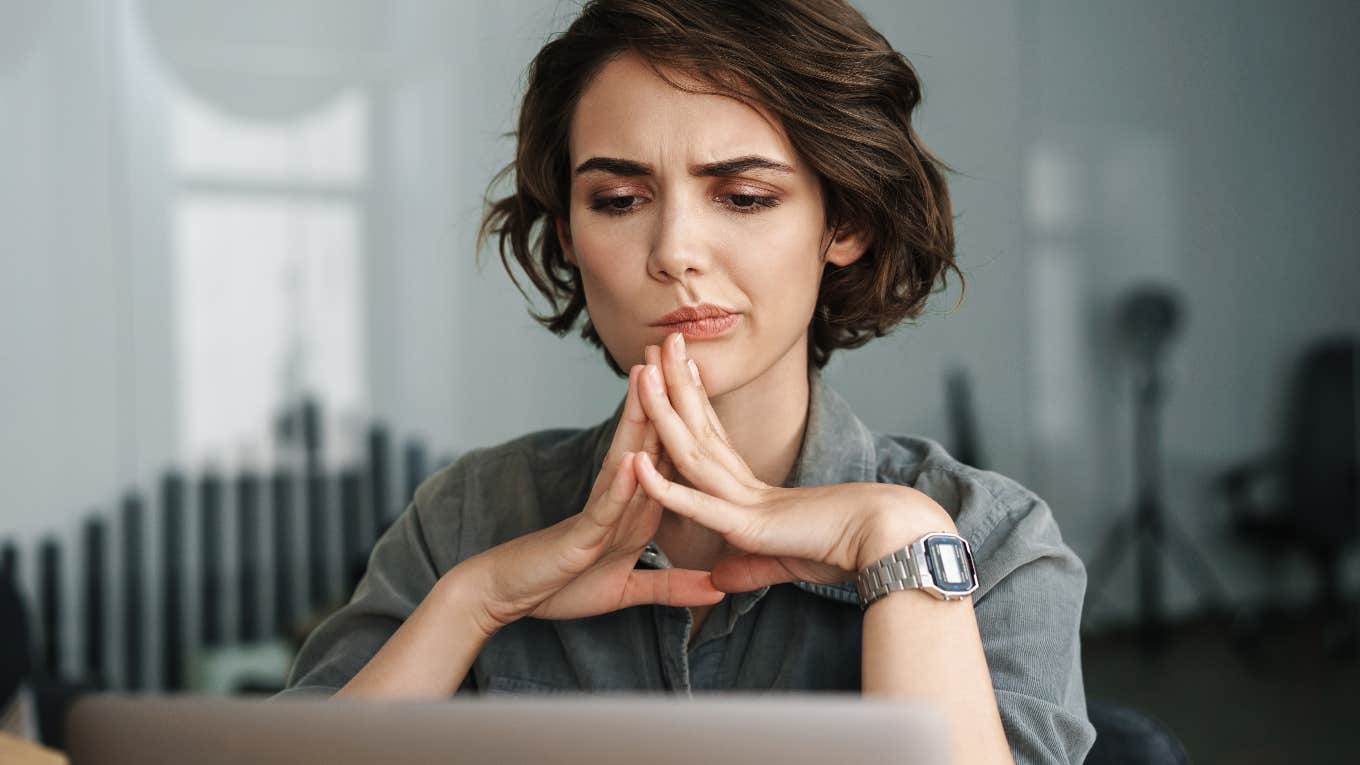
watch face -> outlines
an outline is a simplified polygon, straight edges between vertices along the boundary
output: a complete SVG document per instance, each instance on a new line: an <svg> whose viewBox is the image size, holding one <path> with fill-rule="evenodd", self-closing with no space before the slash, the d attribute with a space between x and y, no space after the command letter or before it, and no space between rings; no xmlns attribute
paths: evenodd
<svg viewBox="0 0 1360 765"><path fill-rule="evenodd" d="M936 586L946 592L968 592L973 588L975 581L969 552L961 539L950 536L932 536L925 540L928 568Z"/></svg>

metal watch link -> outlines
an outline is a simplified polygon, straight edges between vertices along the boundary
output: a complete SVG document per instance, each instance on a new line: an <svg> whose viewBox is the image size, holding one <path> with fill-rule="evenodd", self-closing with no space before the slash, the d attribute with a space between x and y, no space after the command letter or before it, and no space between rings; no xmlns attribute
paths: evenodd
<svg viewBox="0 0 1360 765"><path fill-rule="evenodd" d="M857 584L862 610L891 592L906 589L922 589L939 599L959 600L974 592L978 586L977 575L970 547L965 539L959 535L943 532L931 533L861 569L857 577Z"/></svg>

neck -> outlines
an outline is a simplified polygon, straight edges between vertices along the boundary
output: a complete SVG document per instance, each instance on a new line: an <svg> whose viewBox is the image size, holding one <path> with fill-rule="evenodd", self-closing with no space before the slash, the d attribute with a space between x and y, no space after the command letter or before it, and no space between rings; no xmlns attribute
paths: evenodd
<svg viewBox="0 0 1360 765"><path fill-rule="evenodd" d="M714 409L733 446L758 479L773 486L783 486L795 465L806 425L809 405L808 365L805 340L797 344L763 373L744 385L712 399Z"/></svg>
<svg viewBox="0 0 1360 765"><path fill-rule="evenodd" d="M711 398L713 407L734 448L759 480L773 486L785 486L795 465L807 423L809 396L806 336L760 375L741 386ZM710 570L715 561L733 552L719 534L665 510L655 540L675 567ZM677 474L676 481L687 486L692 484Z"/></svg>

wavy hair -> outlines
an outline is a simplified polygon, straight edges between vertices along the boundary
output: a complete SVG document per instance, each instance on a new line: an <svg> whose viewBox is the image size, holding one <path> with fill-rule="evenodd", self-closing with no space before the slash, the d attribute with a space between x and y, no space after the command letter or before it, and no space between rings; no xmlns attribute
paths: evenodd
<svg viewBox="0 0 1360 765"><path fill-rule="evenodd" d="M862 257L843 267L827 264L810 328L809 363L822 369L835 349L859 347L921 313L932 290L946 288L949 271L964 279L955 262L953 222L944 164L927 149L910 123L922 95L920 81L910 63L846 1L830 0L588 0L570 27L543 47L530 64L516 132L516 157L491 180L477 242L479 254L487 238L495 237L502 264L519 291L529 299L512 266L512 259L552 308L546 314L529 313L558 336L572 330L587 305L580 273L567 262L555 232L554 219L568 215L570 187L569 130L576 103L595 73L618 54L634 51L669 83L686 91L723 94L763 108L779 119L791 144L820 178L828 229L867 228L871 243ZM587 314L580 336L603 350L608 365L620 376L627 376L605 348ZM493 190L513 174L514 192L493 201ZM666 72L684 73L702 86L683 86Z"/></svg>

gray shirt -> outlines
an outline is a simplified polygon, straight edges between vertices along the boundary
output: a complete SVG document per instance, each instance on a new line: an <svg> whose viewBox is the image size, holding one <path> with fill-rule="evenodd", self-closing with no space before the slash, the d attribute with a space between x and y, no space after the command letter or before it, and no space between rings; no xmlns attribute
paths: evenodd
<svg viewBox="0 0 1360 765"><path fill-rule="evenodd" d="M945 507L973 548L980 585L972 600L1005 732L1017 763L1078 763L1084 758L1096 737L1085 709L1078 630L1086 577L1082 563L1064 542L1049 508L1040 498L1011 479L959 463L930 438L871 433L815 369L810 372L809 419L789 487L881 481L915 487ZM668 692L688 695L711 691L860 691L862 614L853 581L833 584L787 583L729 595L710 612L690 647L691 613L688 608L646 605L575 620L522 619L503 628L483 648L457 693ZM422 483L409 506L378 541L351 600L319 625L303 644L282 695L335 692L367 663L446 571L481 551L557 522L581 510L608 450L623 404L609 419L589 429L557 429L535 432L497 446L473 450ZM654 543L641 554L637 567L670 566Z"/></svg>

